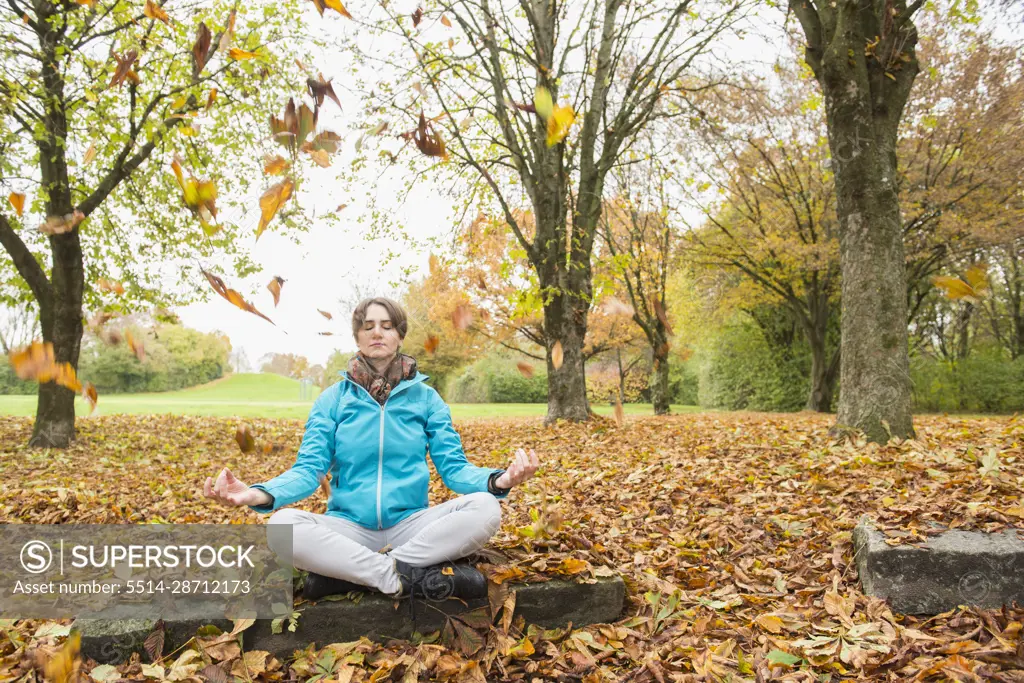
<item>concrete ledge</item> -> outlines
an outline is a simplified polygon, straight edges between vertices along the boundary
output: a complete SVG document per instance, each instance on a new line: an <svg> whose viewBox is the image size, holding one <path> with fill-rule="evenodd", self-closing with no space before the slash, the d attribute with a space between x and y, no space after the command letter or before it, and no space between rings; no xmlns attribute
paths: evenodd
<svg viewBox="0 0 1024 683"><path fill-rule="evenodd" d="M1014 528L997 534L952 530L930 539L921 547L888 545L883 534L876 529L868 517L863 517L853 532L855 558L863 589L866 594L886 599L894 611L906 614L936 615L962 605L986 608L996 608L1016 602L1024 605L1024 542Z"/></svg>
<svg viewBox="0 0 1024 683"><path fill-rule="evenodd" d="M449 614L459 614L487 605L487 600L471 601L468 607L459 600L449 600L443 603L429 603L417 600L415 625L409 620L409 604L403 600L396 611L394 600L377 593L365 593L357 604L349 600L323 601L303 607L296 632L271 633L271 620L260 620L243 633L245 650L265 650L283 659L315 642L318 648L330 643L353 641L365 636L380 643L392 638L407 639L415 632L426 633L442 629ZM517 591L515 617L522 616L526 622L547 628L564 627L571 621L574 626L612 622L619 618L625 603L625 585L621 577L598 578L593 585L560 580L530 584L510 584L510 589ZM74 623L82 633L81 647L84 654L102 663L116 663L127 659L131 652L144 653L143 643L154 627L155 620L79 620ZM166 632L164 652L169 652L188 641L203 624L213 624L225 631L231 631L231 622L227 620L194 620L172 621L165 619Z"/></svg>

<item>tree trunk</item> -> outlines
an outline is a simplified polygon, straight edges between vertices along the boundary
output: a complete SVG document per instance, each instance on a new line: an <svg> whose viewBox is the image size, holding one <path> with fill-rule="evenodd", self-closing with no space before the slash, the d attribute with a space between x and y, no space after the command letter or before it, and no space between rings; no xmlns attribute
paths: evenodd
<svg viewBox="0 0 1024 683"><path fill-rule="evenodd" d="M582 353L586 328L587 309L580 310L570 303L575 300L562 294L552 297L551 303L544 306L546 338L550 341L547 351L548 393L548 407L545 425L553 423L559 419L582 421L589 419L590 411L586 390L584 357ZM556 368L552 360L551 350L554 340L560 341L563 354L562 366Z"/></svg>
<svg viewBox="0 0 1024 683"><path fill-rule="evenodd" d="M77 228L69 233L50 237L53 257L52 279L53 295L52 305L41 309L41 322L43 339L53 344L56 362L67 362L77 369L83 332L82 307L84 285L83 260ZM29 446L66 448L75 437L75 392L51 382L39 386L36 420Z"/></svg>
<svg viewBox="0 0 1024 683"><path fill-rule="evenodd" d="M850 427L861 429L872 442L887 443L890 433L901 438L913 438L915 434L912 422L906 303L905 266L900 213L896 189L895 127L889 130L864 130L864 119L842 116L842 106L834 105L830 112L829 139L836 165L837 206L840 226L840 258L842 271L841 356L841 390L835 432Z"/></svg>
<svg viewBox="0 0 1024 683"><path fill-rule="evenodd" d="M669 365L667 344L658 344L654 351L652 372L650 387L653 407L655 415L666 415L670 413L669 383Z"/></svg>
<svg viewBox="0 0 1024 683"><path fill-rule="evenodd" d="M838 373L841 354L840 349L836 349L829 360L823 330L821 335L814 334L808 336L812 359L811 376L811 387L806 406L807 410L826 413L830 412Z"/></svg>

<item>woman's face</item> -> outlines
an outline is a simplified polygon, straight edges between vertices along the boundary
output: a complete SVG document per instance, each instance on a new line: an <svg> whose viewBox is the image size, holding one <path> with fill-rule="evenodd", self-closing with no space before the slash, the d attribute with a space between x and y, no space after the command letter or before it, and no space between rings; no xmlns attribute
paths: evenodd
<svg viewBox="0 0 1024 683"><path fill-rule="evenodd" d="M401 340L398 333L389 317L387 309L378 304L372 304L367 308L365 320L357 335L357 343L360 353L369 360L389 360L396 355Z"/></svg>

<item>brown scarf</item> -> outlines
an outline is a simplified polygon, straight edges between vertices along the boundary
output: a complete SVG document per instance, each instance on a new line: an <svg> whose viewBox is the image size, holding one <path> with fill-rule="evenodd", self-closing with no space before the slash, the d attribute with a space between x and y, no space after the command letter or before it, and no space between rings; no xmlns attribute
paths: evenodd
<svg viewBox="0 0 1024 683"><path fill-rule="evenodd" d="M415 358L405 354L398 353L383 374L377 372L373 367L362 355L357 353L349 362L347 374L350 379L364 387L379 404L383 405L386 401L392 390L400 381L414 378L417 373L417 366Z"/></svg>

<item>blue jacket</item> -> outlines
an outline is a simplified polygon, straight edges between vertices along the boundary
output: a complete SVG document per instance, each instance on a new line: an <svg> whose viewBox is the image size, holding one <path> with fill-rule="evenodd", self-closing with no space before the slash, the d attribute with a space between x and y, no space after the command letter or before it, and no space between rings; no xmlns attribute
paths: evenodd
<svg viewBox="0 0 1024 683"><path fill-rule="evenodd" d="M318 489L320 478L329 471L332 476L327 515L344 518L367 528L382 529L391 527L412 514L428 507L429 470L426 461L427 450L446 487L459 494L486 492L489 474L504 470L476 467L466 460L460 437L453 427L450 410L435 389L423 383L427 376L418 372L413 379L400 381L382 407L366 390L342 372L343 379L325 390L317 399L309 415L295 464L287 472L254 487L265 491L274 497L272 504L250 507L257 512L270 512L304 499Z"/></svg>

